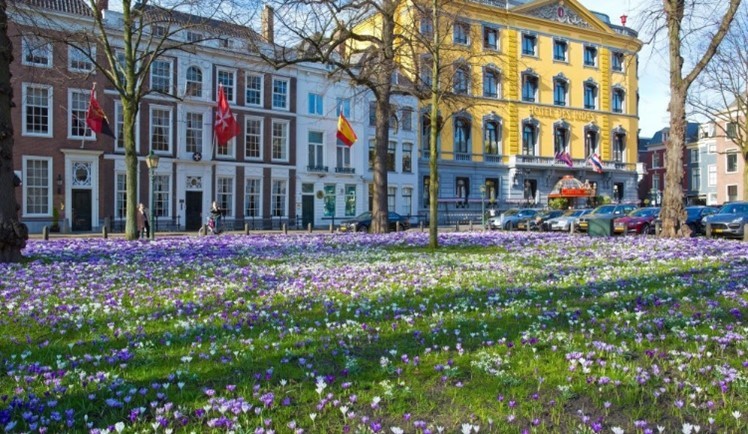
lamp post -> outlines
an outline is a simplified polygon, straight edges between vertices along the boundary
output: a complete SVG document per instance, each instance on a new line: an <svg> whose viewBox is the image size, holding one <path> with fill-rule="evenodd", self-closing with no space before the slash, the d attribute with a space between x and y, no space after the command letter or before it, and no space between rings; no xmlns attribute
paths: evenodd
<svg viewBox="0 0 748 434"><path fill-rule="evenodd" d="M481 184L479 188L481 195L481 220L483 229L485 229L485 198L486 188L485 184Z"/></svg>
<svg viewBox="0 0 748 434"><path fill-rule="evenodd" d="M159 158L152 150L146 158L146 164L149 169L151 185L150 194L151 192L150 211L149 221L150 223L150 237L152 240L155 239L155 229L154 212L155 196L154 192L155 178L155 172L158 167L159 163Z"/></svg>

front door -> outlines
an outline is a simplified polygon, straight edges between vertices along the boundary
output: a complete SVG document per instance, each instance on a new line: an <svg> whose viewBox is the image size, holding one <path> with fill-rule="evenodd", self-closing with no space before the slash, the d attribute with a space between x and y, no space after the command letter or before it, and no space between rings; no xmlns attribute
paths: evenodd
<svg viewBox="0 0 748 434"><path fill-rule="evenodd" d="M72 200L72 220L71 229L74 231L92 231L92 190L73 189L71 198Z"/></svg>
<svg viewBox="0 0 748 434"><path fill-rule="evenodd" d="M202 191L185 191L185 198L186 207L185 212L185 230L190 231L199 229L202 224Z"/></svg>
<svg viewBox="0 0 748 434"><path fill-rule="evenodd" d="M307 228L310 222L314 227L314 195L302 195L302 227Z"/></svg>

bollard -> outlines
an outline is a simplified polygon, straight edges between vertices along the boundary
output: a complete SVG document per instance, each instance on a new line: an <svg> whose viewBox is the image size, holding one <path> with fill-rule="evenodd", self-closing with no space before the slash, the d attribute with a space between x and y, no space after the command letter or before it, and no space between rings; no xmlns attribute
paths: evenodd
<svg viewBox="0 0 748 434"><path fill-rule="evenodd" d="M662 230L662 222L660 221L656 221L655 224L655 235L659 236Z"/></svg>
<svg viewBox="0 0 748 434"><path fill-rule="evenodd" d="M712 238L712 228L710 223L707 223L705 231L705 234L706 238Z"/></svg>
<svg viewBox="0 0 748 434"><path fill-rule="evenodd" d="M460 230L460 226L458 222L455 226L455 232L459 232Z"/></svg>
<svg viewBox="0 0 748 434"><path fill-rule="evenodd" d="M396 232L400 232L401 230L401 225L399 221L397 221L395 226Z"/></svg>
<svg viewBox="0 0 748 434"><path fill-rule="evenodd" d="M285 222L282 226L283 231L284 235L287 235L288 233L288 228L286 223Z"/></svg>
<svg viewBox="0 0 748 434"><path fill-rule="evenodd" d="M748 242L748 224L745 224L743 230L744 230L743 237L743 241L744 241Z"/></svg>
<svg viewBox="0 0 748 434"><path fill-rule="evenodd" d="M469 222L469 231L472 232L473 230L473 222L471 219Z"/></svg>
<svg viewBox="0 0 748 434"><path fill-rule="evenodd" d="M570 234L572 234L572 236L575 232L575 224L576 223L572 222L570 224Z"/></svg>
<svg viewBox="0 0 748 434"><path fill-rule="evenodd" d="M332 223L330 223L329 228L329 233L333 233L334 231L334 227Z"/></svg>
<svg viewBox="0 0 748 434"><path fill-rule="evenodd" d="M244 234L247 235L249 234L250 228L249 223L245 223L244 228Z"/></svg>
<svg viewBox="0 0 748 434"><path fill-rule="evenodd" d="M311 221L309 224L308 222L307 229L310 234L311 233L313 232L313 227Z"/></svg>
<svg viewBox="0 0 748 434"><path fill-rule="evenodd" d="M104 239L107 239L108 237L108 229L106 225L105 224L102 228L102 235Z"/></svg>
<svg viewBox="0 0 748 434"><path fill-rule="evenodd" d="M530 220L528 220L526 224L526 231L529 232L530 232Z"/></svg>
<svg viewBox="0 0 748 434"><path fill-rule="evenodd" d="M48 226L44 226L42 230L43 238L45 241L49 239L49 230Z"/></svg>
<svg viewBox="0 0 748 434"><path fill-rule="evenodd" d="M420 232L424 233L424 224L422 220L419 224Z"/></svg>

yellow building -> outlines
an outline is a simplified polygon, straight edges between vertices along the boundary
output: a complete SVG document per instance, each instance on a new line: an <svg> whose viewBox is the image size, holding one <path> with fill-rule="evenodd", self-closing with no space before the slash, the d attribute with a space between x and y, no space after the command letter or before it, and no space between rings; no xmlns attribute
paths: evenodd
<svg viewBox="0 0 748 434"><path fill-rule="evenodd" d="M446 210L476 212L482 205L504 208L517 204L545 204L547 195L562 176L571 175L594 184L598 195L606 195L617 201L632 202L637 198L638 89L637 54L641 47L636 32L624 26L612 24L607 16L589 11L575 0L510 1L508 6L503 0L464 0L453 3L457 10L447 28L452 33L449 60L454 68L450 83L453 94L462 94L467 102L455 113L456 104L440 106L441 116L445 119L439 142L439 197ZM423 100L421 122L421 154L419 170L422 183L420 207L428 210L428 135L427 100ZM424 13L417 24L422 34L433 30L430 17ZM429 62L421 59L422 78L427 79ZM602 171L598 172L590 159L595 154L602 164Z"/></svg>

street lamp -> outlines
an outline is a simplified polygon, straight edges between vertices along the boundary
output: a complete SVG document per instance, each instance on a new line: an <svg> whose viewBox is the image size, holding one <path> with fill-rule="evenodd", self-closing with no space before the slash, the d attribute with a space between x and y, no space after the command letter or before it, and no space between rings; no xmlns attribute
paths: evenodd
<svg viewBox="0 0 748 434"><path fill-rule="evenodd" d="M481 184L479 188L481 195L481 220L483 229L485 229L485 198L486 188L485 184Z"/></svg>
<svg viewBox="0 0 748 434"><path fill-rule="evenodd" d="M152 150L146 158L146 163L150 173L151 187L150 191L151 193L150 214L149 218L150 226L150 237L152 240L155 239L155 229L154 212L155 196L154 192L155 178L155 172L158 167L159 163L159 156L155 155Z"/></svg>

